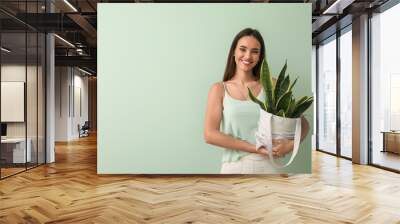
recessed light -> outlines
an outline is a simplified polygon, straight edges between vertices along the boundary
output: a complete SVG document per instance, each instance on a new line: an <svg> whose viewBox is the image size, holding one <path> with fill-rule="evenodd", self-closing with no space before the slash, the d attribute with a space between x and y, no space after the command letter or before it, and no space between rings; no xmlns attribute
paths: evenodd
<svg viewBox="0 0 400 224"><path fill-rule="evenodd" d="M7 53L10 53L12 51L4 47L1 47L1 51L3 51Z"/></svg>
<svg viewBox="0 0 400 224"><path fill-rule="evenodd" d="M65 39L60 36L56 34L53 35L68 45L74 48L75 48L75 45L74 45Z"/></svg>
<svg viewBox="0 0 400 224"><path fill-rule="evenodd" d="M92 76L92 74L87 71L82 69L78 67L77 66L78 70L79 70L84 73L89 75Z"/></svg>
<svg viewBox="0 0 400 224"><path fill-rule="evenodd" d="M69 2L67 1L69 0L64 0L64 1L73 11L78 12L78 10Z"/></svg>
<svg viewBox="0 0 400 224"><path fill-rule="evenodd" d="M345 9L351 5L356 0L335 0L327 9L326 8L322 14L327 15L331 14L336 15L342 14L344 9Z"/></svg>

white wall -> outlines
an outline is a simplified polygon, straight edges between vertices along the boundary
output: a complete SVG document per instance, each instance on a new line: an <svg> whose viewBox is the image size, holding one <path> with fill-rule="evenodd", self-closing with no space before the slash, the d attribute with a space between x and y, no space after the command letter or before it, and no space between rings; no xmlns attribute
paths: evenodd
<svg viewBox="0 0 400 224"><path fill-rule="evenodd" d="M71 106L73 106L71 109L71 119L70 121L71 125L70 134L74 139L79 137L78 127L78 123L81 127L88 118L88 80L87 76L83 77L79 71L75 69L74 72L73 88L71 88L71 92L73 90L71 98L74 102L71 101ZM77 71L79 72L77 75Z"/></svg>
<svg viewBox="0 0 400 224"><path fill-rule="evenodd" d="M1 66L1 81L5 82L10 81L26 82L25 77L27 73L28 78L29 86L36 86L36 66L28 66L16 64L6 64ZM28 137L32 133L36 133L36 122L37 118L36 112L37 103L36 100L36 88L27 88L27 103ZM25 122L7 122L7 137L25 137ZM2 108L3 111L7 108ZM38 71L41 72L41 70Z"/></svg>
<svg viewBox="0 0 400 224"><path fill-rule="evenodd" d="M55 100L55 121L56 125L55 130L55 141L67 141L79 138L78 128L78 124L83 125L84 122L88 120L88 79L83 73L76 69L71 67L56 67Z"/></svg>
<svg viewBox="0 0 400 224"><path fill-rule="evenodd" d="M69 106L68 99L69 101L68 91L68 87L70 82L69 80L70 78L68 74L69 69L66 67L56 67L55 70L55 141L68 141L68 121L69 112L68 110Z"/></svg>
<svg viewBox="0 0 400 224"><path fill-rule="evenodd" d="M25 64L23 65L13 64L10 64L6 65L2 65L1 68L1 81L18 81L25 82L26 69ZM25 135L25 123L23 122L8 122L7 125L7 136L10 137L24 137ZM27 68L28 74L32 74L32 72L31 72L33 68L32 66L28 66ZM2 108L3 111L6 108Z"/></svg>

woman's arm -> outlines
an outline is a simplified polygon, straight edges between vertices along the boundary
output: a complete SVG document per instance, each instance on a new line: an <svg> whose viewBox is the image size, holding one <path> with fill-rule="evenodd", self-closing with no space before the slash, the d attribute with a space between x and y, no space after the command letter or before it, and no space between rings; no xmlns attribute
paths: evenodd
<svg viewBox="0 0 400 224"><path fill-rule="evenodd" d="M303 115L301 118L301 143L304 140L307 135L309 131L309 124L307 120Z"/></svg>
<svg viewBox="0 0 400 224"><path fill-rule="evenodd" d="M222 147L227 148L245 151L247 152L256 153L256 146L252 144L242 140L235 138L220 131L220 125L222 117L223 105L224 88L222 83L216 83L211 86L208 96L208 99L206 112L205 116L204 139L206 143Z"/></svg>

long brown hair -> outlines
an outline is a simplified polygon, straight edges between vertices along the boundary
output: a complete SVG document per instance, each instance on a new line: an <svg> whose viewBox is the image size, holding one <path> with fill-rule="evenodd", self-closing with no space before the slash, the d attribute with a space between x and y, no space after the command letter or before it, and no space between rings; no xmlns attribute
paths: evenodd
<svg viewBox="0 0 400 224"><path fill-rule="evenodd" d="M236 35L231 45L224 74L223 79L223 81L227 81L231 79L233 76L236 70L236 64L233 55L237 45L239 39L245 36L252 36L257 39L261 46L260 53L260 57L258 62L252 71L254 77L256 77L256 80L259 80L260 74L261 64L265 57L265 48L264 41L261 35L258 30L250 28L245 28Z"/></svg>

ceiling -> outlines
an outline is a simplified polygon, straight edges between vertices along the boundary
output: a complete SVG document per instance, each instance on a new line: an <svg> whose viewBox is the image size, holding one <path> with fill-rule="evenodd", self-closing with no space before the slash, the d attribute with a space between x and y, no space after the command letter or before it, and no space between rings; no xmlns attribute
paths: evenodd
<svg viewBox="0 0 400 224"><path fill-rule="evenodd" d="M337 28L343 27L351 23L352 17L364 12L380 6L389 0L280 0L220 1L215 0L201 1L194 1L178 0L174 1L158 0L47 0L47 8L45 0L29 0L25 1L17 0L1 0L0 5L0 15L1 29L3 33L7 33L4 38L9 38L7 42L14 42L13 47L24 46L25 39L21 37L27 27L29 31L50 32L55 32L60 38L55 38L56 50L56 65L78 66L87 68L95 73L97 65L96 58L97 50L97 3L162 3L181 2L209 3L224 2L241 3L245 2L260 3L312 3L312 35L314 44L335 33ZM35 47L34 43L28 45L28 52L32 51L31 47ZM61 39L67 40L70 44L67 43Z"/></svg>

